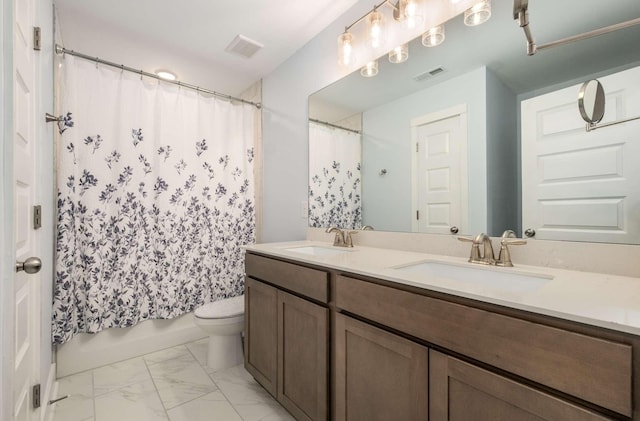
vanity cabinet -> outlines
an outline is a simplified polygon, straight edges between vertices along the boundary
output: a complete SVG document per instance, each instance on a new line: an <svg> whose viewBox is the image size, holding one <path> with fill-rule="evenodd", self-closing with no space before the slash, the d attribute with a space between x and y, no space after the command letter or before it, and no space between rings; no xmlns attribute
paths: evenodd
<svg viewBox="0 0 640 421"><path fill-rule="evenodd" d="M245 291L245 367L263 387L277 399L298 420L326 420L328 416L328 355L329 337L328 276L327 272L253 255L247 253Z"/></svg>
<svg viewBox="0 0 640 421"><path fill-rule="evenodd" d="M411 421L426 420L428 416L429 385L428 380L428 348L390 333L341 314L336 314L335 322L335 419L339 421L376 421L396 420Z"/></svg>
<svg viewBox="0 0 640 421"><path fill-rule="evenodd" d="M340 420L499 420L640 420L640 382L637 374L640 363L640 340L635 336L582 324L356 274L297 264L248 252L246 260L246 332L245 365L248 371L299 420L331 419Z"/></svg>

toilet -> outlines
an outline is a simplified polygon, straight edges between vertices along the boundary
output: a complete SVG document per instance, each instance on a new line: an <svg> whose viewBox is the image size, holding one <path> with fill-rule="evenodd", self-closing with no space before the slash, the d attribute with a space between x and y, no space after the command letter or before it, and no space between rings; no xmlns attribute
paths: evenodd
<svg viewBox="0 0 640 421"><path fill-rule="evenodd" d="M218 370L241 364L243 360L242 332L244 328L244 294L236 297L224 299L206 304L196 309L194 315L195 324L209 335L209 339L207 355L207 364L211 369Z"/></svg>

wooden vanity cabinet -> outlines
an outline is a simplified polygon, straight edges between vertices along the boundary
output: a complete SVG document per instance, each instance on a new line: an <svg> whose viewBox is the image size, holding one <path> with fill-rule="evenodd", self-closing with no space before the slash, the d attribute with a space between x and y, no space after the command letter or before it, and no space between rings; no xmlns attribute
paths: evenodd
<svg viewBox="0 0 640 421"><path fill-rule="evenodd" d="M264 388L270 393L298 420L328 420L328 382L329 310L326 305L328 301L328 272L317 270L255 255L246 254L245 309L245 367ZM316 303L310 299L321 301Z"/></svg>
<svg viewBox="0 0 640 421"><path fill-rule="evenodd" d="M246 332L245 363L247 370L299 420L335 419L340 421L375 420L483 421L520 420L640 420L640 381L637 375L640 362L640 340L635 336L411 287L353 274L339 273L248 253L246 261ZM329 316L333 324L329 333Z"/></svg>

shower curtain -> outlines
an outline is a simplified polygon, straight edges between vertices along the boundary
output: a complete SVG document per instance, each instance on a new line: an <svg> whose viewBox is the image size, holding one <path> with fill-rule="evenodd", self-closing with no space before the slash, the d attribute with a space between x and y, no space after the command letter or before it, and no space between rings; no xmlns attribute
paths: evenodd
<svg viewBox="0 0 640 421"><path fill-rule="evenodd" d="M243 293L244 256L241 246L255 242L253 158L254 125L259 112L253 105L237 105L190 90L68 56L61 61L59 104L63 119L58 124L57 181L58 197L56 274L53 309L53 343L64 343L80 332L95 333L109 327L128 327L146 319L174 318L207 302Z"/></svg>
<svg viewBox="0 0 640 421"><path fill-rule="evenodd" d="M361 135L356 133L316 123L309 122L309 226L314 227L328 227L332 226L348 229L359 229L362 224L361 199L361 173L360 169L361 155Z"/></svg>

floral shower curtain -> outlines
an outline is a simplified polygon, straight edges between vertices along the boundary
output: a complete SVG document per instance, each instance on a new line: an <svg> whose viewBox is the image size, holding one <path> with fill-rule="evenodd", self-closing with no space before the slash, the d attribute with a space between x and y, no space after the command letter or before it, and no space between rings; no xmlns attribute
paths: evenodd
<svg viewBox="0 0 640 421"><path fill-rule="evenodd" d="M192 91L67 56L62 61L59 100L64 119L59 124L57 183L58 192L57 249L53 312L53 343L63 343L79 332L94 333L109 327L128 327L146 319L173 318L211 301L241 294L243 290L244 255L240 247L254 242L255 231L253 161L254 125L258 111L251 105L236 105Z"/></svg>
<svg viewBox="0 0 640 421"><path fill-rule="evenodd" d="M332 226L348 229L359 229L362 224L361 199L361 173L360 169L361 155L361 135L356 133L316 123L310 121L309 126L309 225L313 227L327 227Z"/></svg>

